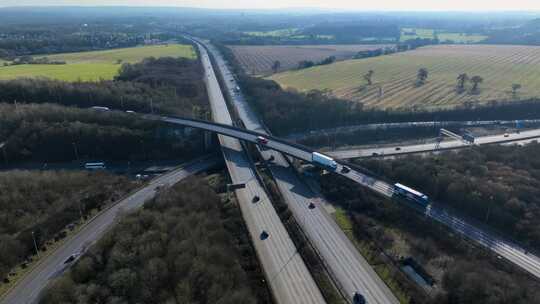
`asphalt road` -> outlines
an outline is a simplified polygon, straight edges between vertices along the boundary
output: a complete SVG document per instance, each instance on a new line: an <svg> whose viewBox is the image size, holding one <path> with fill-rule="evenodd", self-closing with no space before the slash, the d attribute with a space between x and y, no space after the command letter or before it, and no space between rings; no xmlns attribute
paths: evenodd
<svg viewBox="0 0 540 304"><path fill-rule="evenodd" d="M305 160L311 161L311 153L303 150L296 152L292 150L296 148L285 145L277 146L271 139L267 145L268 149L262 150L262 154L265 159L274 158L270 170L284 198L296 219L322 258L337 285L351 301L354 292L359 292L364 295L368 303L399 303L397 299L357 250L333 219L322 206L325 202L321 196L313 192L297 175L286 160L284 155L273 149L281 150ZM235 88L237 85L224 60L214 48L207 44L217 62L222 77L225 81L237 112L248 130L267 134L256 114L250 109L240 92L236 92ZM310 201L316 205L315 209L308 209Z"/></svg>
<svg viewBox="0 0 540 304"><path fill-rule="evenodd" d="M472 220L468 221L439 206L436 202L432 202L426 209L413 203L409 206L423 213L428 217L449 227L452 231L473 241L511 262L528 272L535 277L540 278L540 258L514 242L501 236L494 232L488 231L488 229L472 222ZM387 183L368 176L356 171L353 170L345 176L385 196L391 198L393 194L393 186Z"/></svg>
<svg viewBox="0 0 540 304"><path fill-rule="evenodd" d="M418 153L423 153L436 151L435 144L431 143L432 144L422 144L398 146L396 145L377 148L360 148L345 150L338 150L324 153L338 159L362 158L375 156L374 153L378 156L391 156ZM515 133L507 133L508 137L505 137L505 134L486 136L475 138L475 145L498 144L523 141L540 137L540 129L521 131L519 134ZM447 150L465 148L470 146L461 141L454 140L441 142L439 150Z"/></svg>
<svg viewBox="0 0 540 304"><path fill-rule="evenodd" d="M69 256L75 253L83 252L84 248L90 245L96 241L113 225L119 214L139 208L147 201L155 196L157 187L172 185L187 177L207 169L215 165L220 161L216 158L205 158L187 165L149 181L148 185L125 198L96 217L82 228L77 234L70 238L59 248L43 260L30 272L12 289L0 299L1 303L10 304L27 304L36 303L41 292L49 281L64 271L66 267L64 263Z"/></svg>
<svg viewBox="0 0 540 304"><path fill-rule="evenodd" d="M257 179L253 168L238 139L226 136L218 135L226 163L233 183L246 183L246 188L235 191L246 223L269 285L272 291L277 303L301 303L310 304L325 303L321 293L293 243L268 197ZM215 74L207 53L205 49L199 45L201 59L205 68L206 87L208 92L214 121L224 124L232 125L232 120ZM268 234L268 238L260 237L263 230ZM255 196L259 197L259 202L252 202Z"/></svg>

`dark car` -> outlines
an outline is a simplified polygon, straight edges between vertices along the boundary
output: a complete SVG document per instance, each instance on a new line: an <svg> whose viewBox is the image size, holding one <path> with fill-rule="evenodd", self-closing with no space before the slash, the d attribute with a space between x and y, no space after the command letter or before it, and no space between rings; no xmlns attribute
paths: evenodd
<svg viewBox="0 0 540 304"><path fill-rule="evenodd" d="M346 166L343 166L341 170L342 171L340 172L345 174L350 172L350 168Z"/></svg>
<svg viewBox="0 0 540 304"><path fill-rule="evenodd" d="M373 157L380 155L378 153L374 152L373 151L372 156L375 156Z"/></svg>
<svg viewBox="0 0 540 304"><path fill-rule="evenodd" d="M395 149L396 151L400 151L402 149L400 147L396 147Z"/></svg>
<svg viewBox="0 0 540 304"><path fill-rule="evenodd" d="M269 234L267 232L263 230L260 235L260 239L262 240L266 240L269 236Z"/></svg>
<svg viewBox="0 0 540 304"><path fill-rule="evenodd" d="M366 304L366 301L363 295L358 292L355 292L353 296L353 304Z"/></svg>
<svg viewBox="0 0 540 304"><path fill-rule="evenodd" d="M309 209L315 209L316 207L314 203L312 202L310 202L308 206Z"/></svg>
<svg viewBox="0 0 540 304"><path fill-rule="evenodd" d="M75 261L80 255L79 253L76 253L71 255L66 259L67 260L63 263L65 264L69 264Z"/></svg>
<svg viewBox="0 0 540 304"><path fill-rule="evenodd" d="M260 201L260 197L258 196L254 196L252 200L253 203L256 203Z"/></svg>

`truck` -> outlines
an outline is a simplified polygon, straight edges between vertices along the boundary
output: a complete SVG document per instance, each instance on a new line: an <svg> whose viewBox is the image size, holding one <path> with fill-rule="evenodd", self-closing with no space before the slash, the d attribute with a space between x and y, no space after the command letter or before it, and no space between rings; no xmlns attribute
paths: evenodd
<svg viewBox="0 0 540 304"><path fill-rule="evenodd" d="M337 170L337 162L332 158L317 152L313 152L312 155L312 162L317 165L322 167L328 170L334 171Z"/></svg>
<svg viewBox="0 0 540 304"><path fill-rule="evenodd" d="M428 196L416 190L406 186L399 183L395 183L397 184L394 184L394 195L397 196L402 197L410 201L412 201L421 205L425 207L430 203Z"/></svg>

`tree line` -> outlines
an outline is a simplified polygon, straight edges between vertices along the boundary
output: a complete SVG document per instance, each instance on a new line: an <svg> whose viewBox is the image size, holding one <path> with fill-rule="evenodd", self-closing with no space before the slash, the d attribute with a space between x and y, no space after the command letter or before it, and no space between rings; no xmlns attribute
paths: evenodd
<svg viewBox="0 0 540 304"><path fill-rule="evenodd" d="M231 212L231 207L225 208L216 192L204 181L193 178L160 193L156 198L145 204L143 210L127 215L77 262L65 275L57 279L45 293L40 303L79 303L84 302L107 303L150 303L251 304L258 303L252 283L242 265L244 258L236 245L234 231L229 229L226 223L232 220L227 214Z"/></svg>
<svg viewBox="0 0 540 304"><path fill-rule="evenodd" d="M456 153L450 152L436 156L425 158L411 156L389 161L366 160L359 162L364 166L393 180L402 182L423 191L436 201L446 204L459 212L498 229L533 248L540 249L540 230L535 220L540 216L540 164L536 157L540 151L540 144L533 143L523 147L513 146L488 146L465 150Z"/></svg>
<svg viewBox="0 0 540 304"><path fill-rule="evenodd" d="M112 81L86 82L69 82L46 79L20 79L0 81L0 102L11 103L56 103L61 105L88 108L95 106L102 106L120 110L130 110L138 112L151 112L192 116L194 106L203 111L207 104L207 99L204 85L201 80L203 74L200 65L197 60L191 60L183 58L146 58L140 63L131 64L127 63L122 65L119 75Z"/></svg>
<svg viewBox="0 0 540 304"><path fill-rule="evenodd" d="M79 220L81 216L86 218L91 209L98 209L117 199L135 187L136 185L125 177L112 175L104 172L56 171L10 171L0 173L0 238L0 280L9 281L8 272L15 266L21 263L25 264L35 254L34 237L38 250L45 252L52 243L53 239L57 241L65 237L66 226Z"/></svg>
<svg viewBox="0 0 540 304"><path fill-rule="evenodd" d="M200 154L203 150L203 137L199 131L189 132L183 128L175 127L157 122L143 120L131 114L116 111L104 112L99 112L89 109L81 109L50 104L21 104L17 105L0 103L0 142L5 144L0 155L3 164L19 161L52 162L59 161L90 160L130 160L171 159L186 158Z"/></svg>
<svg viewBox="0 0 540 304"><path fill-rule="evenodd" d="M375 266L391 260L394 267L390 274L409 295L409 303L438 304L484 303L493 304L517 303L522 304L535 303L539 296L539 284L528 275L501 261L495 256L454 235L445 227L433 221L427 221L416 212L374 193L343 177L323 176L321 180L321 188L324 195L332 202L345 209L351 222L354 236L373 252ZM404 265L405 258L411 258L424 269L429 277L435 280L431 290L426 292L400 270L396 269ZM415 162L417 169L408 175L411 179L423 173L424 167Z"/></svg>

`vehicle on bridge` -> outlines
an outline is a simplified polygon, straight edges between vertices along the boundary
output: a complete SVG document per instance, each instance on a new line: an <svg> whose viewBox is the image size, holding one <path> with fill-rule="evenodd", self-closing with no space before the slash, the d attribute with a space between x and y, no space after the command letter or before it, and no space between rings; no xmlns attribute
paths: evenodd
<svg viewBox="0 0 540 304"><path fill-rule="evenodd" d="M106 164L103 162L88 162L90 163L85 163L84 167L88 170L102 170L106 169Z"/></svg>
<svg viewBox="0 0 540 304"><path fill-rule="evenodd" d="M337 168L337 162L332 158L317 152L313 152L312 155L312 162L317 165L322 167L328 170L335 171Z"/></svg>
<svg viewBox="0 0 540 304"><path fill-rule="evenodd" d="M394 195L396 195L417 203L425 207L425 206L429 205L429 200L428 196L416 190L406 186L399 183L395 183L397 184L394 184Z"/></svg>
<svg viewBox="0 0 540 304"><path fill-rule="evenodd" d="M267 141L269 140L261 136L258 136L257 138L257 142L262 145L264 145L268 144L269 141Z"/></svg>

